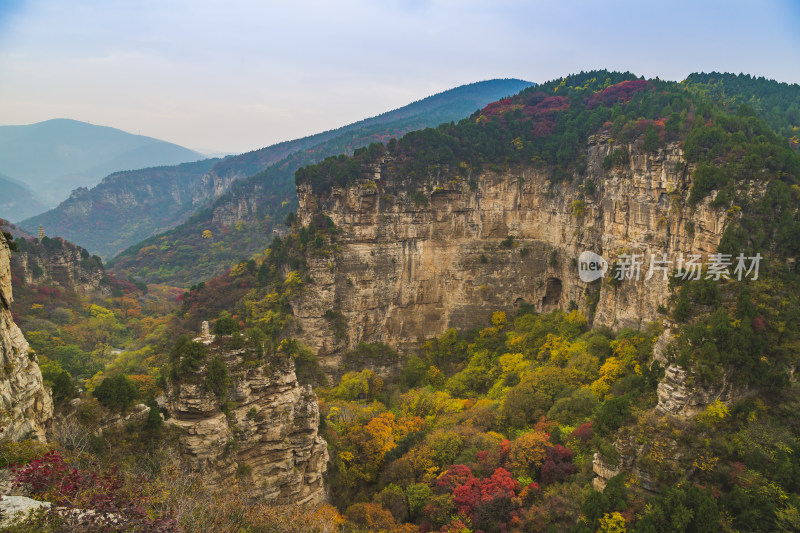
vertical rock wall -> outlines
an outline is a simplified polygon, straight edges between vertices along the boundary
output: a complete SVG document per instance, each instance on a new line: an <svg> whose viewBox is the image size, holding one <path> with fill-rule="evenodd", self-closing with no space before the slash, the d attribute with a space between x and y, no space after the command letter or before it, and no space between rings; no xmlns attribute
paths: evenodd
<svg viewBox="0 0 800 533"><path fill-rule="evenodd" d="M511 311L523 301L542 311L577 306L597 323L614 327L638 327L663 317L656 310L667 303L670 289L660 273L645 281L650 254L706 254L715 251L727 221L725 211L708 208L708 200L691 210L683 204L691 184L692 166L686 163L677 142L653 154L643 152L637 144L626 146L632 155L628 166L604 171L603 160L616 146L608 133L591 137L585 149L586 171L566 183L555 182L551 168L526 167L474 176L472 187L465 178L443 176L423 186L429 205L420 205L398 187L390 191L377 168L374 179L366 179L349 188L335 188L327 195L318 198L306 184L298 187L300 221L307 223L320 213L329 216L341 229L330 257L309 257L310 275L314 282L292 309L304 333L303 341L310 345L330 368L338 367L343 350L364 340L400 346L442 333L450 327L465 329L486 323L493 310ZM586 250L596 252L612 263L623 253L638 253L646 258L640 281L584 283L579 276L577 258ZM347 324L345 338L335 336L327 310L343 314ZM586 179L594 183L595 194L582 194Z"/></svg>
<svg viewBox="0 0 800 533"><path fill-rule="evenodd" d="M0 437L15 440L32 437L44 440L46 427L52 417L53 406L50 392L44 387L41 373L36 361L36 356L28 352L28 344L20 330L14 322L10 310L12 295L9 246L0 233L0 410L3 430Z"/></svg>

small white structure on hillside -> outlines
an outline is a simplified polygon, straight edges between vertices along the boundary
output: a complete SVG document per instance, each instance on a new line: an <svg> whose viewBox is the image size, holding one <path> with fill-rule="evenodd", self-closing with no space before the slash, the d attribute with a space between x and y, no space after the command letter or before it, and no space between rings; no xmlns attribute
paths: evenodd
<svg viewBox="0 0 800 533"><path fill-rule="evenodd" d="M201 335L193 340L196 342L200 342L207 345L213 343L216 337L210 333L210 329L208 321L203 321L201 325Z"/></svg>

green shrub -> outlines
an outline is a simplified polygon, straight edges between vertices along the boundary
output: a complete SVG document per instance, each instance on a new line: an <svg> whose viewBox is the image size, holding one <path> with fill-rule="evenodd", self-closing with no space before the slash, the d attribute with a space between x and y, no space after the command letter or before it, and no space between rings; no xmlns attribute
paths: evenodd
<svg viewBox="0 0 800 533"><path fill-rule="evenodd" d="M614 150L607 156L605 157L602 165L605 170L620 166L624 166L630 162L630 154L626 147L622 147Z"/></svg>
<svg viewBox="0 0 800 533"><path fill-rule="evenodd" d="M623 396L610 399L600 405L595 414L595 423L594 427L601 433L610 433L617 430L620 427L631 417L630 402L628 398Z"/></svg>
<svg viewBox="0 0 800 533"><path fill-rule="evenodd" d="M657 152L659 145L659 137L654 127L651 123L647 128L645 134L643 144L643 150L646 152Z"/></svg>
<svg viewBox="0 0 800 533"><path fill-rule="evenodd" d="M214 325L213 332L216 335L230 335L239 331L239 325L235 319L233 319L229 313L223 311L219 316Z"/></svg>
<svg viewBox="0 0 800 533"><path fill-rule="evenodd" d="M7 468L12 465L24 465L48 452L51 448L47 445L34 440L25 440L17 442L4 439L0 441L0 468Z"/></svg>

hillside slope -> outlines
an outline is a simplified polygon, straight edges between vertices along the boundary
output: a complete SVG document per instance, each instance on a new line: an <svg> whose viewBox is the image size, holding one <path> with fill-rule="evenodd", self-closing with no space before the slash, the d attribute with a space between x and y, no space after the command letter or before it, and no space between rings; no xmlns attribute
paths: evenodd
<svg viewBox="0 0 800 533"><path fill-rule="evenodd" d="M201 179L221 160L217 159L207 159L192 163L119 172L109 175L99 184L91 189L81 188L76 190L56 208L25 220L21 224L32 232L41 224L49 234L63 237L107 258L124 249L132 242L137 242L148 237L155 231L164 231L185 219L196 207L193 196Z"/></svg>

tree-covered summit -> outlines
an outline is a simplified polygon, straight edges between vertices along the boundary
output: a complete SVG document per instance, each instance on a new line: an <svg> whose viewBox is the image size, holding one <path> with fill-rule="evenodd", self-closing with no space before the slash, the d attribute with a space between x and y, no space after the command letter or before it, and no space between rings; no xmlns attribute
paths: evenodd
<svg viewBox="0 0 800 533"><path fill-rule="evenodd" d="M641 79L628 72L592 71L569 76L529 88L516 95L490 104L464 120L410 133L385 145L375 144L356 152L352 157L340 156L329 158L317 165L301 168L296 175L297 184L310 184L315 193L324 194L334 186L346 186L372 173L379 161L390 160L382 169L381 178L388 187L416 191L434 177L462 178L468 181L483 170L501 170L511 165L550 165L558 179L566 180L585 172L582 149L589 136L606 127L615 141L623 145L648 135L645 151L653 151L668 141L681 141L691 162L706 161L717 166L724 159L741 161L752 170L752 164L766 164L771 170L797 176L791 148L796 146L796 138L787 140L787 134L794 132L792 112L799 100L795 96L786 119L773 118L785 100L791 102L797 87L756 78L738 77L726 85L710 75L697 74L682 82ZM734 136L721 135L720 128L725 129ZM709 191L707 180L700 187Z"/></svg>

